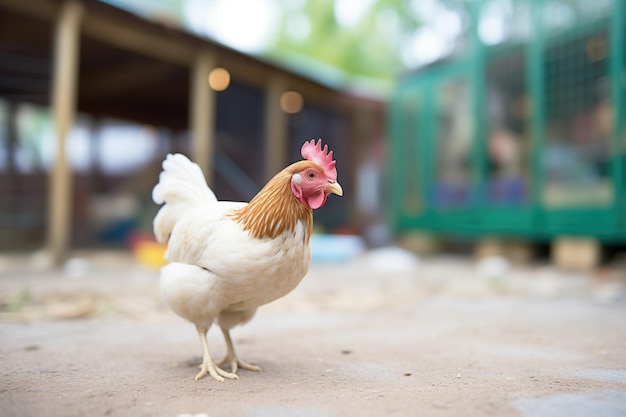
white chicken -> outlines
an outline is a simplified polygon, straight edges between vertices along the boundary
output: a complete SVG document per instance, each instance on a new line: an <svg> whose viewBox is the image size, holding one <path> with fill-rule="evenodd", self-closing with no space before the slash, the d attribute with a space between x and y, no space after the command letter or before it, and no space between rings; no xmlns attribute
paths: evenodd
<svg viewBox="0 0 626 417"><path fill-rule="evenodd" d="M216 380L223 382L224 378L237 379L237 368L259 371L259 367L240 360L235 353L230 333L234 326L248 322L254 315L258 307L285 295L297 286L308 270L311 257L309 242L312 230L313 219L312 210L323 206L330 192L340 196L344 193L338 182L334 159L326 146L322 150L320 141L311 140L302 146L302 155L305 159L289 166L273 177L249 203L219 201L207 185L199 167L181 154L169 155L164 161L158 184L153 189L152 198L156 204L164 204L154 218L154 232L159 242L167 243L166 259L168 263L161 271L160 285L165 301L174 312L195 325L202 346L203 360L196 381L209 374ZM226 340L227 353L224 359L215 363L208 350L207 331L216 320ZM231 373L219 368L222 363L230 364Z"/></svg>

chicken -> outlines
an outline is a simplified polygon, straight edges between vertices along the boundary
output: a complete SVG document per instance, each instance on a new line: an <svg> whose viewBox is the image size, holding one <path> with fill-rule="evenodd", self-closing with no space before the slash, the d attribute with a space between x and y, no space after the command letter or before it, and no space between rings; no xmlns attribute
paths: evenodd
<svg viewBox="0 0 626 417"><path fill-rule="evenodd" d="M223 383L224 378L237 379L237 368L259 371L259 367L240 360L235 352L230 334L232 327L248 322L254 315L258 307L285 295L295 288L307 272L310 264L311 254L309 243L313 224L313 210L323 207L330 192L340 196L344 193L337 179L336 162L321 141L312 140L303 145L301 152L305 160L294 163L275 175L249 203L219 201L207 185L199 167L181 154L168 155L164 161L158 184L153 189L152 198L156 204L163 204L154 219L154 232L158 242L167 243L165 258L168 264L161 269L160 284L164 300L174 312L195 325L202 347L203 359L196 381L208 375ZM216 363L210 355L206 333L215 321L225 337L227 352L223 360ZM230 364L231 372L220 369L221 364Z"/></svg>

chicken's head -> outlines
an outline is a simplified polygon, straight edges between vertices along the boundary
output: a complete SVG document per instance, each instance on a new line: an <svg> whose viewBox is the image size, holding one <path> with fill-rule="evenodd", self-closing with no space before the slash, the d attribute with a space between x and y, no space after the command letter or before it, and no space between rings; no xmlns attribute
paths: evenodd
<svg viewBox="0 0 626 417"><path fill-rule="evenodd" d="M333 193L339 196L343 194L342 188L337 181L337 172L335 168L336 161L332 160L332 151L328 153L328 147L321 148L321 139L316 145L314 139L302 145L302 156L310 162L298 166L298 170L291 176L291 189L295 197L306 206L312 209L320 208L325 203L329 193Z"/></svg>

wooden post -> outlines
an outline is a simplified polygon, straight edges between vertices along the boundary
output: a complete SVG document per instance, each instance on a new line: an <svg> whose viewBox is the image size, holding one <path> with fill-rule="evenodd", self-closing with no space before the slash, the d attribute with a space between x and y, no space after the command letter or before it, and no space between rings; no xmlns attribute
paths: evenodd
<svg viewBox="0 0 626 417"><path fill-rule="evenodd" d="M286 91L286 81L282 78L277 77L269 81L266 91L265 112L265 162L264 169L266 181L270 179L287 165L288 145L287 133L288 127L288 115L281 109L280 104L281 95Z"/></svg>
<svg viewBox="0 0 626 417"><path fill-rule="evenodd" d="M80 2L71 0L65 2L61 8L56 24L54 36L54 62L51 92L51 105L56 143L56 157L51 170L49 192L49 205L47 235L47 247L52 262L56 265L61 264L65 257L70 243L72 194L71 189L71 173L66 153L66 140L74 121L76 110L76 98L78 79L79 45L80 39L80 24L83 8Z"/></svg>
<svg viewBox="0 0 626 417"><path fill-rule="evenodd" d="M208 184L211 185L213 173L213 159L215 144L215 92L209 88L208 77L210 71L215 65L215 56L206 52L201 52L197 56L193 63L191 74L190 111L190 120L192 151L192 159L199 165L206 177Z"/></svg>
<svg viewBox="0 0 626 417"><path fill-rule="evenodd" d="M15 159L18 139L17 134L17 105L14 101L10 100L7 107L7 148L6 159L7 175L5 176L6 186L1 187L8 193L8 202L4 203L8 205L3 208L13 212L16 208L18 185L17 167L16 166Z"/></svg>

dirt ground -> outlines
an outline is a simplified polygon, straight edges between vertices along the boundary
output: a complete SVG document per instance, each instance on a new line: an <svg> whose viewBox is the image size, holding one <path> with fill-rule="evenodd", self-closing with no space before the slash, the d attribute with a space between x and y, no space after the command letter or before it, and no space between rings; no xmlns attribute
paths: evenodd
<svg viewBox="0 0 626 417"><path fill-rule="evenodd" d="M194 381L201 350L193 326L169 312L159 296L157 271L140 266L126 253L77 254L63 269L52 272L41 270L35 257L0 257L0 415L4 417L140 416L179 417L248 416L252 417L411 416L626 416L626 292L621 269L608 269L586 274L560 272L548 266L510 267L497 259L477 264L468 259L449 257L415 260L403 252L373 251L348 263L316 264L295 292L260 310L252 322L234 331L233 338L240 357L262 367L262 372L239 371L240 380L219 383L209 378ZM219 330L211 330L208 343L216 359L226 351Z"/></svg>

